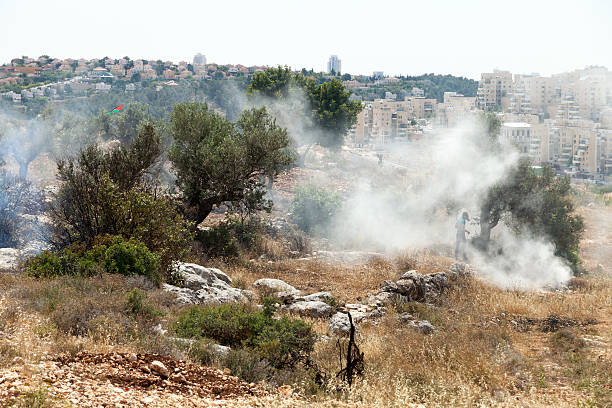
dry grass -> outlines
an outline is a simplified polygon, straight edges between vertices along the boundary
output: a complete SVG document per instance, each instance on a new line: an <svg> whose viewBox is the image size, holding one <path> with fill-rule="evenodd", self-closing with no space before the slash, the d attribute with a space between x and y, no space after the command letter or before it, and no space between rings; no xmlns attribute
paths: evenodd
<svg viewBox="0 0 612 408"><path fill-rule="evenodd" d="M612 278L603 273L573 279L569 291L555 292L515 291L498 289L476 279L463 282L447 292L443 301L436 305L397 305L377 324L361 323L357 342L365 354L366 372L349 391L332 378L340 368L336 340L318 342L312 359L332 379L327 387L302 406L321 406L405 407L420 403L426 406L611 406L612 328ZM152 331L151 327L163 320L172 321L180 310L165 293L136 280L107 275L88 279L62 278L51 280L35 280L18 275L0 274L0 330L4 336L0 342L0 365L13 365L16 357L35 362L46 354L119 351L152 352L187 358L186 353ZM248 289L254 280L265 277L282 279L305 293L328 290L341 302L355 302L378 290L382 281L396 279L403 271L415 269L422 273L446 271L453 261L432 251L411 251L387 258L375 257L362 264L351 265L313 260L286 259L277 243L272 240L263 244L270 255L266 260L238 260L230 264L215 259L205 265L219 267L232 277L236 285ZM129 313L127 295L135 286L146 290L148 305L164 314L142 316ZM437 328L434 334L424 335L402 324L396 314L409 309L421 319L429 319ZM551 316L574 323L561 331L543 332L536 325L520 327L515 321L545 319ZM329 335L326 319L306 319L318 334ZM302 392L313 393L311 382L302 382Z"/></svg>
<svg viewBox="0 0 612 408"><path fill-rule="evenodd" d="M172 305L170 296L160 290L150 290L145 301L163 315L137 315L130 313L127 299L134 282L122 276L111 275L89 278L34 279L18 275L0 274L0 301L2 320L3 340L12 347L0 345L0 361L6 363L14 357L21 357L30 362L38 362L43 355L74 354L84 350L92 352L124 351L143 352L156 352L168 355L180 355L176 347L151 329L163 319L171 319L179 311Z"/></svg>
<svg viewBox="0 0 612 408"><path fill-rule="evenodd" d="M318 291L329 291L340 301L354 301L378 289L383 281L396 278L397 271L391 264L383 263L369 263L365 265L353 266L344 265L316 260L304 261L289 259L276 262L261 261L249 262L241 264L218 265L224 270L235 280L241 282L248 287L256 280L262 278L273 278L283 280L305 293L312 293Z"/></svg>

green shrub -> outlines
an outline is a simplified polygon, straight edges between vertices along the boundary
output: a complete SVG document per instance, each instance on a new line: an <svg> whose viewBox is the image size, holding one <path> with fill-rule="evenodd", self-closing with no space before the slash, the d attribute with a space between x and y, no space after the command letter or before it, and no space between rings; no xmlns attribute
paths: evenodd
<svg viewBox="0 0 612 408"><path fill-rule="evenodd" d="M175 330L180 337L195 338L209 338L231 347L236 347L241 345L242 343L255 334L253 328L263 325L262 321L264 318L263 314L251 311L246 305L227 304L223 305L210 307L194 307L187 310L179 317L175 325Z"/></svg>
<svg viewBox="0 0 612 408"><path fill-rule="evenodd" d="M262 223L257 219L252 217L243 222L232 218L218 225L197 231L196 239L202 244L203 250L209 257L221 257L230 258L238 256L241 249L246 250L251 249L256 243L259 238L262 227Z"/></svg>
<svg viewBox="0 0 612 408"><path fill-rule="evenodd" d="M229 224L223 223L214 227L210 227L202 230L199 229L196 234L196 240L202 244L203 250L208 257L224 257L229 258L238 256L239 252L237 242L233 235L233 232Z"/></svg>
<svg viewBox="0 0 612 408"><path fill-rule="evenodd" d="M28 275L38 278L45 277L53 277L65 275L77 276L75 275L90 276L103 271L100 265L89 257L87 253L73 246L64 250L56 252L44 251L27 261L25 265L26 269Z"/></svg>
<svg viewBox="0 0 612 408"><path fill-rule="evenodd" d="M106 272L119 274L127 276L134 275L143 275L148 277L154 282L158 283L162 280L159 274L160 262L160 255L153 253L141 242L135 240L125 241L120 237L114 237L110 246L107 247L103 254L102 263ZM103 249L94 247L92 251Z"/></svg>
<svg viewBox="0 0 612 408"><path fill-rule="evenodd" d="M142 243L132 239L127 241L121 236L107 238L105 242L95 245L87 251L81 246L72 246L63 250L55 252L45 251L27 261L25 265L27 273L34 277L52 277L66 275L75 275L90 276L98 273L105 272L126 275L144 275L157 284L161 282L160 269L160 255L152 252Z"/></svg>
<svg viewBox="0 0 612 408"><path fill-rule="evenodd" d="M147 293L137 288L136 288L128 293L127 306L130 313L141 316L145 317L160 316L164 314L150 305L146 301L147 297Z"/></svg>
<svg viewBox="0 0 612 408"><path fill-rule="evenodd" d="M260 358L264 359L275 368L289 367L307 359L313 349L315 338L310 326L301 320L284 317L280 319L273 319L270 310L251 310L248 306L236 304L228 304L219 306L193 307L182 313L174 325L174 329L179 337L200 338L208 338L233 348L240 347L247 348L256 352Z"/></svg>
<svg viewBox="0 0 612 408"><path fill-rule="evenodd" d="M291 221L298 225L299 228L308 233L325 234L330 221L341 205L341 198L338 194L317 186L310 184L297 188L291 207Z"/></svg>
<svg viewBox="0 0 612 408"><path fill-rule="evenodd" d="M257 336L247 341L259 354L263 358L276 368L291 367L301 361L305 361L309 357L314 345L314 335L312 334L310 326L301 320L284 317L280 319L267 319L268 324L266 324Z"/></svg>
<svg viewBox="0 0 612 408"><path fill-rule="evenodd" d="M89 146L76 157L57 161L59 188L49 208L49 215L54 223L51 238L55 248L63 249L71 245L83 243L89 250L98 236L119 235L142 242L148 249L160 255L161 273L168 278L172 270L171 266L174 261L181 260L190 246L193 225L185 221L172 198L160 193L158 185L152 181L159 169L158 162L163 149L156 129L151 125L143 125L132 143L107 152L96 146Z"/></svg>

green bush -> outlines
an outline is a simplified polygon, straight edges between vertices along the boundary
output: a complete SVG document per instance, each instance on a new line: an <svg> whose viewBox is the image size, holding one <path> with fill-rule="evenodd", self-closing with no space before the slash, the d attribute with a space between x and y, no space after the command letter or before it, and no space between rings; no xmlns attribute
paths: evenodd
<svg viewBox="0 0 612 408"><path fill-rule="evenodd" d="M269 309L255 311L244 305L233 304L216 306L200 307L192 307L181 314L174 325L174 329L178 336L192 338L210 338L222 344L233 348L242 347L255 351L260 357L276 368L290 367L301 361L305 361L313 349L315 338L310 326L301 320L284 317L276 320L272 317Z"/></svg>
<svg viewBox="0 0 612 408"><path fill-rule="evenodd" d="M116 235L140 241L150 250L160 255L161 272L167 280L171 278L173 261L181 260L190 247L193 225L185 221L173 199L166 195L160 194L159 187L153 180L159 170L158 160L162 152L160 138L155 127L145 125L130 145L107 152L96 146L89 146L76 157L57 161L59 188L50 205L49 213L53 225L51 240L55 248L63 249L71 245L84 243L88 249L95 245L95 241L99 236Z"/></svg>
<svg viewBox="0 0 612 408"><path fill-rule="evenodd" d="M268 324L266 324L258 335L250 341L251 345L258 351L259 355L276 368L291 367L301 361L305 361L309 357L314 345L314 335L312 334L310 326L301 320L283 317L280 319L267 319Z"/></svg>
<svg viewBox="0 0 612 408"><path fill-rule="evenodd" d="M53 277L65 275L74 275L91 276L95 274L104 272L125 275L144 275L157 284L161 283L160 266L160 255L150 251L143 243L132 239L128 241L119 236L107 238L105 243L97 244L87 251L81 246L72 246L63 250L55 252L44 251L40 254L28 260L25 265L27 273L34 277Z"/></svg>
<svg viewBox="0 0 612 408"><path fill-rule="evenodd" d="M298 225L299 228L308 233L325 234L331 220L341 205L341 198L338 194L317 186L310 184L297 188L291 207L291 221Z"/></svg>
<svg viewBox="0 0 612 408"><path fill-rule="evenodd" d="M196 239L202 244L203 250L209 257L223 257L228 258L237 257L242 249L247 250L252 248L258 240L262 226L258 219L252 218L243 222L233 219L231 219L220 224L197 232Z"/></svg>
<svg viewBox="0 0 612 408"><path fill-rule="evenodd" d="M87 256L89 255L75 247L71 247L64 250L56 252L44 251L27 261L25 267L28 275L38 278L45 277L53 277L65 275L77 276L75 275L90 276L103 271L100 264Z"/></svg>
<svg viewBox="0 0 612 408"><path fill-rule="evenodd" d="M259 313L251 311L247 306L231 304L209 307L194 307L187 310L179 317L175 325L175 330L180 337L195 338L208 338L213 339L224 345L235 347L239 346L245 341L255 334L254 328L263 325L264 315Z"/></svg>
<svg viewBox="0 0 612 408"><path fill-rule="evenodd" d="M146 317L160 316L164 314L147 303L147 293L137 288L136 288L128 293L127 306L129 312L135 315Z"/></svg>
<svg viewBox="0 0 612 408"><path fill-rule="evenodd" d="M205 254L210 257L221 257L230 258L238 256L239 252L237 241L233 235L233 232L229 224L223 223L214 227L210 227L206 229L202 230L199 229L196 234L196 240L201 243Z"/></svg>
<svg viewBox="0 0 612 408"><path fill-rule="evenodd" d="M134 275L143 275L148 277L154 282L159 283L161 279L159 274L160 262L160 256L149 251L147 247L141 242L135 240L125 241L121 237L116 237L103 253L102 264L106 272L119 274L127 276ZM98 251L103 249L104 245L100 248L93 247L92 251Z"/></svg>

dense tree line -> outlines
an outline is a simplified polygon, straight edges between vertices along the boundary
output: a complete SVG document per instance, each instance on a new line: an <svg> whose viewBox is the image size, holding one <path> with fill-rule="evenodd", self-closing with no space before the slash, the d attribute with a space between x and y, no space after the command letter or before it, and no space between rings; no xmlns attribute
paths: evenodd
<svg viewBox="0 0 612 408"><path fill-rule="evenodd" d="M399 76L400 81L396 83L384 84L366 89L356 89L354 93L367 99L383 98L386 92L391 92L397 94L399 99L409 95L412 89L416 87L424 90L425 97L430 98L434 98L441 102L443 101L444 92L455 92L471 97L476 96L478 85L478 81L463 77L458 77L451 75L426 74L418 76Z"/></svg>

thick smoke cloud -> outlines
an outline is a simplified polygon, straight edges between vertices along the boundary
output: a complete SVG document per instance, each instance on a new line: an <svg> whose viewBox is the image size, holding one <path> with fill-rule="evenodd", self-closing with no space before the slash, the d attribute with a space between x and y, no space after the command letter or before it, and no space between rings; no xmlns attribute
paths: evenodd
<svg viewBox="0 0 612 408"><path fill-rule="evenodd" d="M500 151L490 150L484 140L484 132L474 120L451 130L442 130L415 143L390 146L381 170L374 169L371 176L362 176L334 220L333 241L347 248L353 246L390 252L407 249L423 248L442 245L453 248L455 241L455 220L464 208L473 216L467 227L473 237L480 231L476 221L480 202L489 188L502 180L517 163L519 158L516 148L505 144ZM526 234L512 234L501 225L494 229L496 242L503 249L502 254L487 258L468 248L470 261L483 276L499 286L529 288L558 287L568 280L571 275L570 269L560 258L554 257L554 246L543 237L533 237Z"/></svg>

